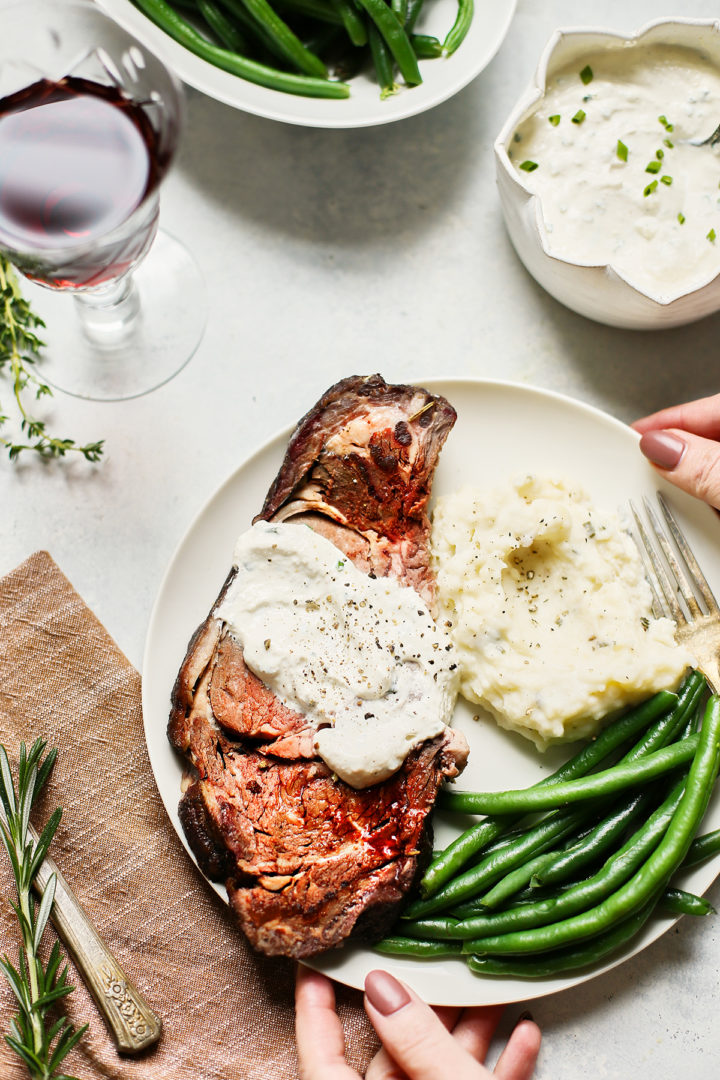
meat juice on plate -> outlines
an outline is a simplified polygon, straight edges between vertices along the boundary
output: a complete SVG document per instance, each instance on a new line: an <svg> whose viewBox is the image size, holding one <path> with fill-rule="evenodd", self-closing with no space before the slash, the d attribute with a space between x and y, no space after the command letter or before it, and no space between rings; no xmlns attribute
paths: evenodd
<svg viewBox="0 0 720 1080"><path fill-rule="evenodd" d="M144 253L154 234L157 210L125 230L121 229L158 182L154 132L142 108L129 100L118 88L70 76L58 82L43 79L0 101L0 246L29 277L56 288L95 285L123 273ZM109 248L102 239L119 230Z"/></svg>

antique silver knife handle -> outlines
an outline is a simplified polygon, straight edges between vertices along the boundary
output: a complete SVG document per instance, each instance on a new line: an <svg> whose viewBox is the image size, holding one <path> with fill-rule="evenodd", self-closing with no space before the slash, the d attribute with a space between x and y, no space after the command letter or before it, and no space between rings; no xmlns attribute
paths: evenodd
<svg viewBox="0 0 720 1080"><path fill-rule="evenodd" d="M91 923L77 898L52 859L46 857L35 878L35 887L42 894L51 875L56 874L56 888L51 917L58 934L81 973L85 982L110 1030L118 1049L124 1054L137 1054L153 1044L159 1039L162 1031L162 1022L125 974ZM32 837L37 843L37 835L31 826Z"/></svg>

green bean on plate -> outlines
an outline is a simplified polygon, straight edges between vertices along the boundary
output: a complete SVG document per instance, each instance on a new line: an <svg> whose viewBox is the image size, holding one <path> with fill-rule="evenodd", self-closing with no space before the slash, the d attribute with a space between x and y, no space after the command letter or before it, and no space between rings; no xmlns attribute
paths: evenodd
<svg viewBox="0 0 720 1080"><path fill-rule="evenodd" d="M392 933L376 947L381 954L405 957L464 959L475 975L523 979L553 978L603 964L627 948L655 914L703 916L715 914L710 902L681 887L677 874L720 853L720 829L698 836L720 766L720 697L709 694L703 675L691 671L675 694L663 691L613 721L554 773L530 788L504 792L444 793L443 806L452 813L488 813L432 859L420 883L420 896L408 904Z"/></svg>

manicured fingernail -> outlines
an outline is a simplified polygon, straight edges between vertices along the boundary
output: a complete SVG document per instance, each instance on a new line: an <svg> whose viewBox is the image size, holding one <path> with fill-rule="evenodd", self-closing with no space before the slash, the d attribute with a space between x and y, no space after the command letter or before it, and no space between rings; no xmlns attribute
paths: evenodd
<svg viewBox="0 0 720 1080"><path fill-rule="evenodd" d="M686 443L676 435L667 431L649 431L642 436L639 446L642 452L651 462L666 470L672 470L679 464L686 449Z"/></svg>
<svg viewBox="0 0 720 1080"><path fill-rule="evenodd" d="M528 1011L524 1011L518 1016L515 1027L516 1026L525 1021L533 1021L534 1019L532 1013Z"/></svg>
<svg viewBox="0 0 720 1080"><path fill-rule="evenodd" d="M365 993L371 1005L383 1015L387 1016L396 1012L410 1002L411 998L404 986L389 973L379 970L374 970L367 975L365 981Z"/></svg>

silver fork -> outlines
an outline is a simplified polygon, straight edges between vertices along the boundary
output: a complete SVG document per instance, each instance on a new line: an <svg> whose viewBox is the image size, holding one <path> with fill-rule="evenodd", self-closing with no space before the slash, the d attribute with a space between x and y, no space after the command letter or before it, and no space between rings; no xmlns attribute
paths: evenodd
<svg viewBox="0 0 720 1080"><path fill-rule="evenodd" d="M661 493L657 491L657 499L664 522L659 517L647 499L643 499L648 528L644 524L632 503L630 504L640 541L637 545L645 559L646 572L653 595L653 610L656 615L665 615L676 622L676 640L687 647L695 658L697 668L703 673L714 693L720 692L720 607L684 535Z"/></svg>

